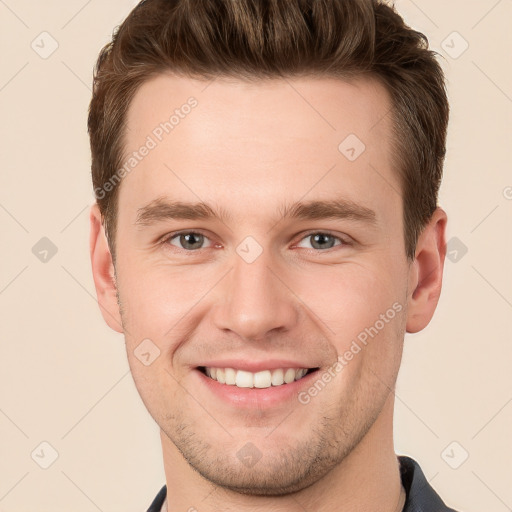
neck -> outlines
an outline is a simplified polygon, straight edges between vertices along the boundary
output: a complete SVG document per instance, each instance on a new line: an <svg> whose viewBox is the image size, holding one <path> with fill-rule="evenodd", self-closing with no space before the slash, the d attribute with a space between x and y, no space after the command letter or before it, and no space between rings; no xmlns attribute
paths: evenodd
<svg viewBox="0 0 512 512"><path fill-rule="evenodd" d="M305 510L321 510L325 512L351 512L355 510L359 512L396 512L401 499L401 485L399 465L393 446L393 414L394 396L391 392L381 413L370 429L357 446L343 460L321 479L308 487L292 494L267 497L241 494L215 486L193 470L166 435L161 430L161 436L168 497L167 504L169 512L186 511L211 512L221 510L228 512L257 512L261 511L284 512L293 512Z"/></svg>

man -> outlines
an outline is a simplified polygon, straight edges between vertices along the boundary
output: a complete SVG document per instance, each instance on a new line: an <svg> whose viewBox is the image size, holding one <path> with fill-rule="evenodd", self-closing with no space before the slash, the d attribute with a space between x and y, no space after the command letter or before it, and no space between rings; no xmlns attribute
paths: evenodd
<svg viewBox="0 0 512 512"><path fill-rule="evenodd" d="M376 0L146 0L134 9L99 56L89 117L93 181L97 202L91 209L91 259L98 300L109 327L124 334L129 364L141 398L160 429L166 481L148 511L380 511L448 511L413 459L395 454L393 444L394 388L400 364L405 332L420 332L431 320L441 291L447 215L436 203L444 159L448 108L443 74L423 35L408 28L394 9Z"/></svg>

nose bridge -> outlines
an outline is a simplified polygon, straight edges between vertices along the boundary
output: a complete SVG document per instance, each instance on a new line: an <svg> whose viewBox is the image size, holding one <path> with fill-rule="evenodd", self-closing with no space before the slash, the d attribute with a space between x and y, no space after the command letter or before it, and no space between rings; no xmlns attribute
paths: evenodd
<svg viewBox="0 0 512 512"><path fill-rule="evenodd" d="M293 300L293 295L277 276L278 272L274 270L270 255L264 252L254 260L244 259L244 255L234 254L232 270L224 281L220 292L223 296L221 300L217 302L214 321L218 328L232 331L242 338L256 340L265 338L270 331L277 330L290 329L297 318L296 305Z"/></svg>

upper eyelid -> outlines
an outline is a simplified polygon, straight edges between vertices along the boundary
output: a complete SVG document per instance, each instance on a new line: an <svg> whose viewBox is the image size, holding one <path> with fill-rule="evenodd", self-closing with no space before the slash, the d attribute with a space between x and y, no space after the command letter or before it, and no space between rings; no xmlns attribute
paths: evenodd
<svg viewBox="0 0 512 512"><path fill-rule="evenodd" d="M183 230L166 234L160 239L163 242L168 241L180 235L189 234L199 234L209 239L211 238L206 234L200 230L199 229L197 230Z"/></svg>

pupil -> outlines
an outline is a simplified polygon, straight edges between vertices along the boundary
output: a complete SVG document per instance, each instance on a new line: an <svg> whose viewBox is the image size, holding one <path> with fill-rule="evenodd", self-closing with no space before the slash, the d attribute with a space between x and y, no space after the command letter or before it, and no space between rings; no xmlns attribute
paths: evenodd
<svg viewBox="0 0 512 512"><path fill-rule="evenodd" d="M322 234L315 234L314 236L313 234L314 240L313 246L315 246L315 244L320 244L320 248L324 248L326 247L325 243L327 239L328 242L330 238L332 242L333 241L332 237L330 235ZM332 244L328 244L328 248L332 247Z"/></svg>
<svg viewBox="0 0 512 512"><path fill-rule="evenodd" d="M192 234L188 234L182 235L182 245L186 248L198 248L195 246L199 245L200 247L202 240L202 236L201 234L197 234L191 233ZM194 238L198 238L199 242L193 242ZM183 242L184 239L184 244Z"/></svg>

